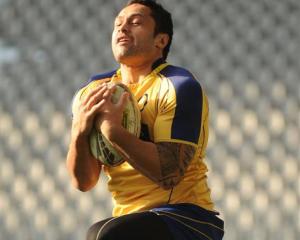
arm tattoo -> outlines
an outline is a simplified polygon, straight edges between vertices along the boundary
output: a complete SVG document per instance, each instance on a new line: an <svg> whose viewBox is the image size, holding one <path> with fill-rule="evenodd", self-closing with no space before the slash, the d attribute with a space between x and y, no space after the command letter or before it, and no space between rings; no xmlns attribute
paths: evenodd
<svg viewBox="0 0 300 240"><path fill-rule="evenodd" d="M161 167L161 177L158 181L164 186L162 187L168 188L172 187L178 183L184 174L186 169L191 161L196 151L195 147L186 144L165 142L162 142L157 144L158 153Z"/></svg>

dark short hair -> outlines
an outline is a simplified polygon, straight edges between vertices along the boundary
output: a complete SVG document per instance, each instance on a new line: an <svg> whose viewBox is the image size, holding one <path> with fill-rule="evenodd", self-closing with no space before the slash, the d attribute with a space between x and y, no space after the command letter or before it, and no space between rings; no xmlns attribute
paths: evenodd
<svg viewBox="0 0 300 240"><path fill-rule="evenodd" d="M127 6L134 4L140 4L149 7L151 11L151 15L153 18L155 22L154 36L155 36L160 33L164 33L168 35L169 37L169 41L168 43L163 50L163 58L166 59L168 55L172 41L173 35L173 24L171 14L165 9L164 9L162 5L153 0L132 0L127 3Z"/></svg>

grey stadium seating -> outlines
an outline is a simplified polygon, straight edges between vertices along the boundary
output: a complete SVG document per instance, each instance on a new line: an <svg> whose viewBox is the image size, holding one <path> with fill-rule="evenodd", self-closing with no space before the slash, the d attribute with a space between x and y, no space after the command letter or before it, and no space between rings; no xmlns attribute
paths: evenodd
<svg viewBox="0 0 300 240"><path fill-rule="evenodd" d="M170 63L186 67L195 74L207 92L210 102L210 136L206 160L209 167L209 182L216 205L225 221L225 240L249 239L292 240L300 239L300 171L299 137L300 127L299 115L300 93L300 0L185 0L161 0L162 4L173 13L175 29L174 39L169 58ZM0 0L0 182L0 240L82 240L89 224L111 215L112 202L106 188L104 176L96 189L84 194L72 188L65 166L65 160L69 138L71 118L70 104L74 93L92 74L117 68L110 51L110 39L113 20L119 9L128 1L72 0Z"/></svg>

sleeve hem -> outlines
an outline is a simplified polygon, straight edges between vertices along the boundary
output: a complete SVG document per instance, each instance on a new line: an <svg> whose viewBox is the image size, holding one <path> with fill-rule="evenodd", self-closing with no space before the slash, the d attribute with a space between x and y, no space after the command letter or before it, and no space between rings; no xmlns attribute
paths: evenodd
<svg viewBox="0 0 300 240"><path fill-rule="evenodd" d="M154 143L164 142L179 143L190 145L196 148L198 147L198 145L192 142L182 140L178 139L171 139L159 138L161 139L156 139L155 138Z"/></svg>

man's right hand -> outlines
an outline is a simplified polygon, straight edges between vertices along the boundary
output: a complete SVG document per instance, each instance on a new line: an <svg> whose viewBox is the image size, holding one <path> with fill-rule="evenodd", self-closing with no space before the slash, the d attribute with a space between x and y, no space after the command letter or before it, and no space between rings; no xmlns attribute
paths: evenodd
<svg viewBox="0 0 300 240"><path fill-rule="evenodd" d="M87 191L95 186L98 181L101 170L101 163L93 157L90 151L89 141L88 138L94 123L96 116L100 115L103 110L103 105L110 100L112 89L108 88L106 84L102 84L89 91L89 87L81 92L75 97L72 109L73 115L70 144L68 151L66 164L72 180L72 184L78 189L82 191Z"/></svg>
<svg viewBox="0 0 300 240"><path fill-rule="evenodd" d="M79 99L74 103L76 105L73 107L72 136L88 136L93 126L94 120L97 115L101 114L101 110L103 106L110 98L113 89L108 88L106 83L104 83L89 91L85 95L84 93L80 96L75 98Z"/></svg>

